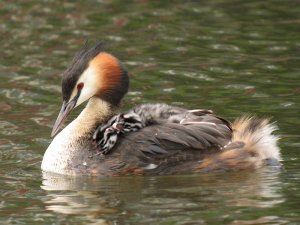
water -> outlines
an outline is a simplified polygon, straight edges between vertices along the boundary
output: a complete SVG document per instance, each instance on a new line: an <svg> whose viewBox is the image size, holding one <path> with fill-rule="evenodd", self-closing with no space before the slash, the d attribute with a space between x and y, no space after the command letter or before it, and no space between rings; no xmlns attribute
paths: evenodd
<svg viewBox="0 0 300 225"><path fill-rule="evenodd" d="M0 180L1 186L0 223L7 224L295 224L300 223L300 174L299 143L300 73L299 65L300 53L300 8L299 1L192 1L157 1L137 0L132 2L103 0L95 1L60 2L46 1L0 2L0 44L1 48L0 57ZM43 177L39 167L44 152L50 142L50 131L60 107L60 83L61 75L75 53L87 38L93 43L104 39L108 51L119 57L131 73L131 87L123 106L125 110L138 103L158 101L191 108L209 108L228 119L232 119L244 113L271 117L279 125L284 169L279 171L268 168L252 171L234 172L162 177L127 177L97 178Z"/></svg>

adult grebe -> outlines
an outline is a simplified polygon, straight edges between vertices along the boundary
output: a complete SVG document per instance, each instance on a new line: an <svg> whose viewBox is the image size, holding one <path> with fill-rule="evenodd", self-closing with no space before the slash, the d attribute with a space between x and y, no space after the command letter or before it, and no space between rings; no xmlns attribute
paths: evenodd
<svg viewBox="0 0 300 225"><path fill-rule="evenodd" d="M89 175L96 176L107 175L148 175L179 174L203 171L237 169L256 168L268 163L279 165L280 153L277 144L278 137L271 133L277 128L267 120L250 117L242 117L231 123L214 115L210 110L189 110L164 104L148 104L137 106L126 113L118 114L120 102L128 90L129 80L127 73L117 58L103 51L102 44L98 43L95 47L88 48L86 44L74 58L70 66L63 74L62 85L63 104L52 131L52 136L55 136L44 155L41 167L44 171L70 175ZM87 100L87 105L77 118L59 132L66 118L73 109Z"/></svg>

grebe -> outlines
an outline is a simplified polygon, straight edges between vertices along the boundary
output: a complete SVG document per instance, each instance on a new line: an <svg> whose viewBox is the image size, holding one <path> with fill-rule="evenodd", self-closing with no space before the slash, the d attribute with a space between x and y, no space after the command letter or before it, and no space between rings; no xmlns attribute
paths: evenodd
<svg viewBox="0 0 300 225"><path fill-rule="evenodd" d="M127 72L117 58L103 51L102 43L98 44L90 49L86 44L75 57L68 69L64 72L62 80L62 93L63 103L51 135L55 137L45 152L41 166L43 171L69 175L109 176L116 175L151 175L180 174L204 171L257 168L266 164L279 165L280 153L277 143L278 137L272 133L277 127L267 119L262 119L244 116L231 123L213 114L212 111L199 109L189 110L164 104L145 104L138 106L127 112L119 114L119 108L122 98L128 92L129 80ZM66 118L73 109L88 100L87 105L76 119L60 131Z"/></svg>

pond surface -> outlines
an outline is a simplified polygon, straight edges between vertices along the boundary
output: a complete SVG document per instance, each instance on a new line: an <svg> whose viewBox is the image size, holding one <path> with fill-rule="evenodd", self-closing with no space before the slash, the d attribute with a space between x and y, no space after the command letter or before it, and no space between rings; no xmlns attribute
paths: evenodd
<svg viewBox="0 0 300 225"><path fill-rule="evenodd" d="M299 67L300 53L300 1L246 1L242 0L190 1L112 1L108 0L67 2L51 1L12 1L0 2L0 79L0 181L1 185L0 224L296 224L300 223L300 132L300 71ZM43 177L40 168L41 159L50 141L51 128L60 108L60 83L61 75L78 49L82 46L86 38L93 44L99 40L105 40L107 50L120 58L131 74L131 85L130 92L125 99L123 107L127 109L138 103L159 101L190 108L208 108L230 120L242 114L247 113L270 117L278 123L284 170L265 168L255 171L216 173L161 177L127 177L95 178Z"/></svg>

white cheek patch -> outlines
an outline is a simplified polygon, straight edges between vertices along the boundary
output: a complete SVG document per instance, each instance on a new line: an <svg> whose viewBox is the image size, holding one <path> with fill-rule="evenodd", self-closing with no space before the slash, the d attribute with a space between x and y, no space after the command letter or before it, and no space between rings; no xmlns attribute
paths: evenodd
<svg viewBox="0 0 300 225"><path fill-rule="evenodd" d="M98 76L97 77L96 72L92 67L88 67L83 73L80 77L75 86L71 95L70 100L72 100L77 94L78 93L77 86L79 83L83 83L84 85L81 91L81 93L78 99L75 107L79 106L79 105L88 100L96 94L99 88L99 79L96 78L100 76Z"/></svg>

